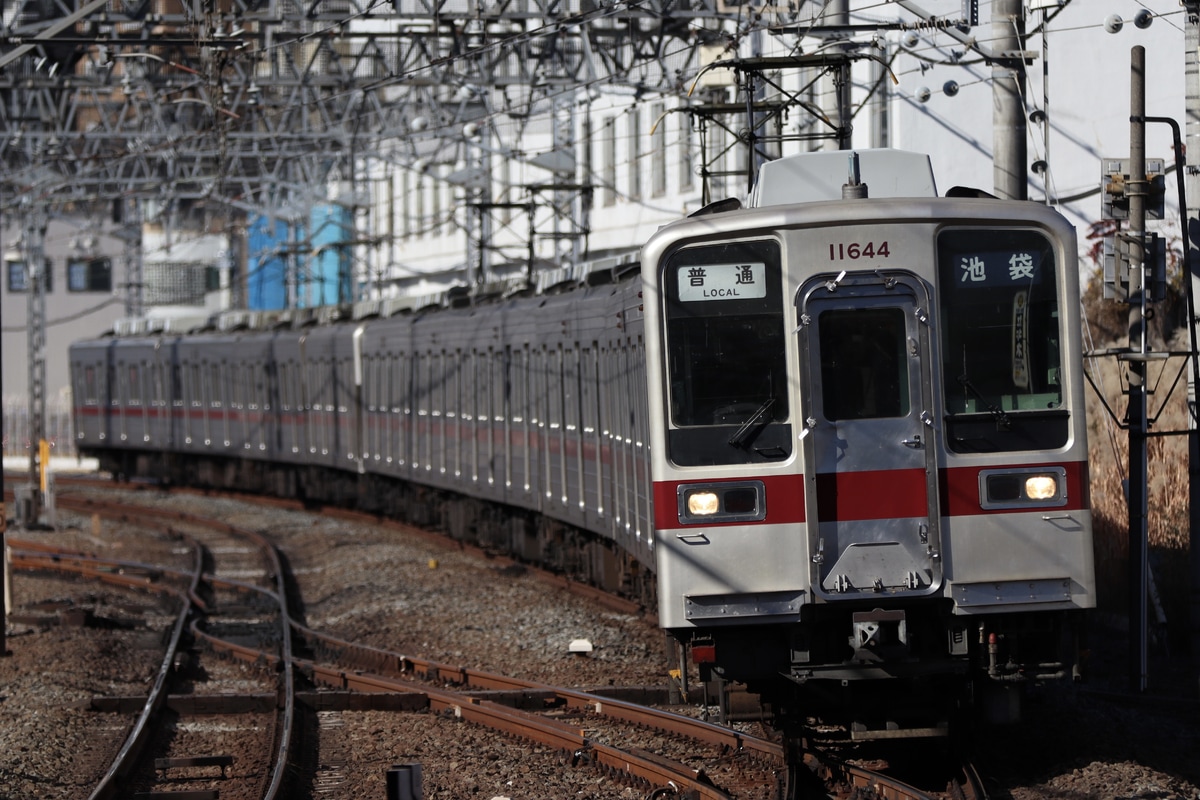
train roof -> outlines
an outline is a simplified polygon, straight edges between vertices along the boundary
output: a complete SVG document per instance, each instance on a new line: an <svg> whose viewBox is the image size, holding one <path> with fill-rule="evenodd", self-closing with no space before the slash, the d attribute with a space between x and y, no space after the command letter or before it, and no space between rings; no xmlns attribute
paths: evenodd
<svg viewBox="0 0 1200 800"><path fill-rule="evenodd" d="M749 207L756 207L843 199L843 185L847 184L852 169L851 162L856 156L861 183L866 185L871 198L938 197L929 155L920 153L890 149L864 149L849 151L823 151L784 157L760 165L757 181L748 201Z"/></svg>
<svg viewBox="0 0 1200 800"><path fill-rule="evenodd" d="M554 295L580 288L616 283L629 277L639 269L638 253L623 254L536 272L531 280L524 275L513 276L474 286L458 285L439 292L371 300L350 304L268 311L228 310L212 314L175 317L124 318L115 322L108 336L119 338L168 335L284 329L297 329L351 320L361 320L488 303L520 296Z"/></svg>

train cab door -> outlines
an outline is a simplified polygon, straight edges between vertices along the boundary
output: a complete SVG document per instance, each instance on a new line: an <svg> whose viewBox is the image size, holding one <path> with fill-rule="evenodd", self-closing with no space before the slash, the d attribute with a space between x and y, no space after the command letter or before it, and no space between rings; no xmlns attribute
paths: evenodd
<svg viewBox="0 0 1200 800"><path fill-rule="evenodd" d="M815 596L829 601L934 594L942 585L936 443L934 437L928 293L914 275L844 274L816 279L804 285L797 296L804 417L803 449L806 465L807 532L811 557L810 585Z"/></svg>

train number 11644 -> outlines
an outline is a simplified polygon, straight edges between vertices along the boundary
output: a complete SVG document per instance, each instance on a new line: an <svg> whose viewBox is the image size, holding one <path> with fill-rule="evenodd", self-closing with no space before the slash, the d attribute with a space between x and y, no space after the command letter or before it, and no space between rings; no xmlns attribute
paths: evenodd
<svg viewBox="0 0 1200 800"><path fill-rule="evenodd" d="M863 258L888 258L890 254L888 242L886 240L878 243L868 242L864 244L856 243L830 243L829 248L830 261L856 260Z"/></svg>

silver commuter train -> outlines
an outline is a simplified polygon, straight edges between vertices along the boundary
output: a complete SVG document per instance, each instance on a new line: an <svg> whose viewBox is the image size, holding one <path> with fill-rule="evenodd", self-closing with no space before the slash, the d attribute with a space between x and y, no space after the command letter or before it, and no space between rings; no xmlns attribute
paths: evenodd
<svg viewBox="0 0 1200 800"><path fill-rule="evenodd" d="M275 315L272 329L108 337L75 344L71 351L79 448L112 471L348 503L444 529L658 605L660 623L700 665L702 676L743 682L762 696L786 730L815 715L850 715L861 738L939 734L961 704L986 692L989 708L1005 710L1021 684L1070 675L1078 662L1079 614L1094 598L1075 234L1059 214L1041 205L969 196L937 197L926 157L892 150L860 152L813 154L765 164L748 209L700 214L662 229L643 249L640 282L627 264L544 285L445 297L425 308L412 301L322 313ZM227 314L225 328L248 317Z"/></svg>
<svg viewBox="0 0 1200 800"><path fill-rule="evenodd" d="M754 208L687 219L658 233L643 250L650 414L655 426L650 443L661 625L689 644L694 659L710 671L756 688L787 723L827 710L850 712L859 739L939 734L969 699L1000 719L1017 712L1020 685L1078 674L1082 612L1095 602L1075 230L1056 212L1034 203L1002 201L958 188L938 199L925 156L869 150L858 159L835 153L769 163L761 170Z"/></svg>

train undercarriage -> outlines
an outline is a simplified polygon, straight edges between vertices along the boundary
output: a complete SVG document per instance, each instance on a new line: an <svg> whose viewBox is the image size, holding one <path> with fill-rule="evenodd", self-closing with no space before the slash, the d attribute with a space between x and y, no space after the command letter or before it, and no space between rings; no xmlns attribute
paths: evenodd
<svg viewBox="0 0 1200 800"><path fill-rule="evenodd" d="M255 460L131 451L101 451L85 454L98 458L100 469L119 479L143 479L165 484L236 491L298 500L312 506L328 505L349 508L445 533L450 538L517 559L632 600L648 610L656 607L654 574L612 544L591 532L532 511L471 498L456 493L383 476L308 465L290 465Z"/></svg>

